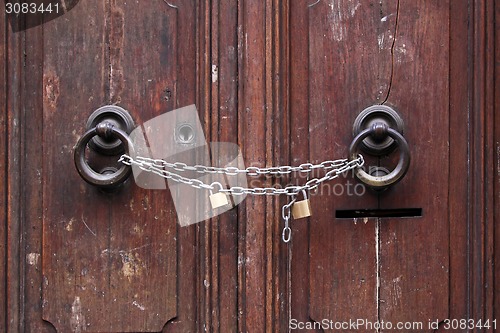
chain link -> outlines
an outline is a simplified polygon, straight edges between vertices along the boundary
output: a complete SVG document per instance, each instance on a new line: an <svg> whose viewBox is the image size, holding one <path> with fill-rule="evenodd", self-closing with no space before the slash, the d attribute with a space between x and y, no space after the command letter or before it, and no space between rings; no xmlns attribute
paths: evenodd
<svg viewBox="0 0 500 333"><path fill-rule="evenodd" d="M269 195L286 195L290 198L288 203L282 206L282 218L285 224L282 233L282 238L283 242L288 243L291 239L292 232L289 223L291 216L291 208L296 200L296 195L300 192L310 191L315 189L323 183L335 179L341 174L364 165L364 160L361 154L357 158L350 161L346 159L334 160L328 160L318 164L304 163L297 166L278 166L262 168L256 167L248 167L245 169L240 169L236 167L218 167L199 165L190 166L185 163L179 162L171 163L161 159L155 159L137 156L135 159L128 155L121 155L119 162L131 166L135 166L144 171L152 173L164 178L191 186L197 189L201 189L210 190L211 194L217 184L219 192L235 195L254 195L258 196ZM198 179L185 177L166 169L182 172L188 171L201 173L214 174L222 174L233 176L240 174L245 174L249 176L256 176L269 175L276 176L287 175L291 173L309 173L317 169L322 169L326 171L323 177L310 179L303 185L290 185L283 188L271 187L261 187L249 188L237 186L226 188L218 182L207 184Z"/></svg>
<svg viewBox="0 0 500 333"><path fill-rule="evenodd" d="M291 185L284 188L269 187L263 188L247 188L236 186L229 188L223 188L219 191L233 195L282 195L293 196L302 191L310 191L316 189L321 183L335 179L341 174L350 170L363 166L364 162L362 155L358 155L358 158L352 160L342 159L334 161L325 161L319 164L304 163L298 166L282 166L262 168L256 167L248 167L245 169L240 169L236 167L225 167L227 168L198 165L190 166L184 163L180 162L171 163L164 160L137 156L135 159L128 155L122 155L118 162L128 165L132 165L137 167L144 171L153 173L170 180L188 185L198 189L203 189L214 190L213 184L206 184L195 178L188 178L166 169L183 172L188 171L192 171L200 173L233 175L244 174L251 176L274 175L285 175L294 172L308 173L316 169L323 169L327 171L323 177L310 179L303 185Z"/></svg>
<svg viewBox="0 0 500 333"><path fill-rule="evenodd" d="M343 168L349 163L354 162L359 166L364 163L363 158L361 155L356 159L349 162L347 159L329 160L317 164L307 163L300 164L299 166L277 166L261 168L253 166L242 169L233 166L225 167L226 168L212 166L198 165L190 166L184 163L180 162L171 163L164 160L137 156L135 159L127 155L122 155L119 161L125 163L135 161L140 164L153 165L159 168L164 168L171 169L182 172L189 171L195 171L199 173L203 173L214 174L218 173L232 176L240 174L246 174L250 176L257 176L270 175L274 176L279 175L287 175L291 173L309 173L317 169L322 169L326 171Z"/></svg>

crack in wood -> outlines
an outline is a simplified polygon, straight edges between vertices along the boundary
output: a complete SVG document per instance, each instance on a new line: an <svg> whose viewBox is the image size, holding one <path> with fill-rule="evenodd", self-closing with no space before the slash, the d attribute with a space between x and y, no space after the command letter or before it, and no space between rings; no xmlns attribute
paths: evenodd
<svg viewBox="0 0 500 333"><path fill-rule="evenodd" d="M400 0L398 0L397 4L396 13L396 17L395 22L393 39L391 47L391 71L388 88L387 93L385 98L381 104L383 105L388 101L392 87L394 72L395 50L396 41L398 28L400 9Z"/></svg>

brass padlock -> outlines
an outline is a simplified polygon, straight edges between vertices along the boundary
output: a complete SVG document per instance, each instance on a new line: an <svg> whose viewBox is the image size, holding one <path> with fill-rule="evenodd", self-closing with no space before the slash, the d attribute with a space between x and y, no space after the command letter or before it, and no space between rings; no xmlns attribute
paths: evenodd
<svg viewBox="0 0 500 333"><path fill-rule="evenodd" d="M209 196L212 208L214 209L219 208L225 206L229 204L229 202L228 198L226 194L221 192L216 192L218 193L212 194Z"/></svg>
<svg viewBox="0 0 500 333"><path fill-rule="evenodd" d="M310 202L307 196L305 191L302 191L304 198L304 200L294 202L292 206L291 211L294 219L298 219L308 217L312 215L312 212Z"/></svg>
<svg viewBox="0 0 500 333"><path fill-rule="evenodd" d="M227 194L222 192L213 193L211 189L209 198L211 203L212 209L216 209L230 204L230 202ZM223 186L219 183L214 183L218 185L219 185L222 190Z"/></svg>

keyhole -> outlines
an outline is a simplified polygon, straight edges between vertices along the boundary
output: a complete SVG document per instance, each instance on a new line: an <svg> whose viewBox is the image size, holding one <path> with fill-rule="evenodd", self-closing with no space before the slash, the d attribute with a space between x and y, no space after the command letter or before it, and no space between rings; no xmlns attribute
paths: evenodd
<svg viewBox="0 0 500 333"><path fill-rule="evenodd" d="M193 142L195 138L195 133L191 125L187 124L183 124L178 128L176 137L178 142L184 144L188 144Z"/></svg>

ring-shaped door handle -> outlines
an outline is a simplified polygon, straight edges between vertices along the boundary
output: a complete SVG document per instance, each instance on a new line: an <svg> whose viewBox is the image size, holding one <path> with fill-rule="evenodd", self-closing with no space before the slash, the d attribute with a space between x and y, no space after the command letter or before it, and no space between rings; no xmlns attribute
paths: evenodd
<svg viewBox="0 0 500 333"><path fill-rule="evenodd" d="M89 130L80 138L75 147L74 154L74 160L76 168L80 176L89 184L105 189L112 189L117 187L126 181L130 175L132 170L130 166L124 164L115 172L109 174L96 172L88 163L85 154L86 148L90 140L96 136L99 136L105 138L113 137L120 140L124 147L126 154L133 156L133 145L127 133L116 127L112 124L107 122L103 122L94 127Z"/></svg>
<svg viewBox="0 0 500 333"><path fill-rule="evenodd" d="M351 159L355 159L358 155L358 149L362 141L369 136L376 137L380 137L386 135L390 136L397 144L399 148L400 155L398 163L394 169L389 174L381 176L375 176L371 175L361 168L356 169L356 177L365 184L376 190L384 189L396 183L402 179L408 170L410 163L410 153L408 144L405 138L397 131L389 127L383 123L374 123L373 125L359 133L353 140L350 147L350 153Z"/></svg>

